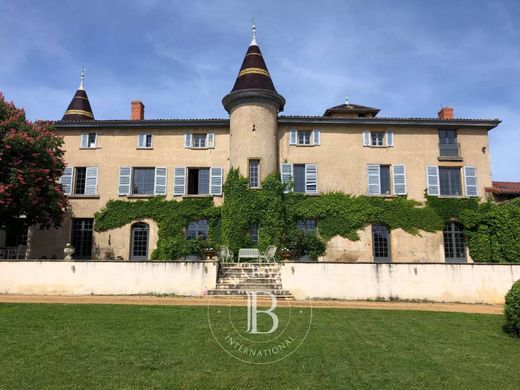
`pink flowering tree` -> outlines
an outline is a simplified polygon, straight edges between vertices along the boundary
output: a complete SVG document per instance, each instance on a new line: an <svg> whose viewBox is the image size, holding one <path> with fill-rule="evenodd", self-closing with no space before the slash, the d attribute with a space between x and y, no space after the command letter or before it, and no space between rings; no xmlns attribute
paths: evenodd
<svg viewBox="0 0 520 390"><path fill-rule="evenodd" d="M6 102L2 93L0 93L0 227L16 224L20 216L25 216L24 221L27 225L39 224L46 228L59 226L63 219L67 201L59 183L64 167L62 144L64 140L56 134L52 123L40 121L31 122L26 119L24 110L16 108L12 102Z"/></svg>

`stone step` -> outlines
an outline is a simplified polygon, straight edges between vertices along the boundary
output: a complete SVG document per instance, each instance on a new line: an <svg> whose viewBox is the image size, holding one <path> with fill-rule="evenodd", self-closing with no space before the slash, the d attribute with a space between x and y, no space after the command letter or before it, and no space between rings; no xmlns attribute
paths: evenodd
<svg viewBox="0 0 520 390"><path fill-rule="evenodd" d="M235 282L238 281L245 282L272 283L276 283L281 282L281 278L276 278L254 277L230 277L226 276L224 277L220 277L217 279L217 283Z"/></svg>
<svg viewBox="0 0 520 390"><path fill-rule="evenodd" d="M255 285L249 284L230 284L228 285L218 285L217 284L216 289L220 290L231 289L257 290L261 291L264 290L279 290L283 289L283 285L263 285L259 284Z"/></svg>
<svg viewBox="0 0 520 390"><path fill-rule="evenodd" d="M278 298L286 297L293 298L290 292L286 290L271 290L267 289L261 290L257 290L235 289L215 289L213 290L208 290L208 295L215 296L215 295L222 296L246 296L248 292L255 291L262 291L271 293Z"/></svg>

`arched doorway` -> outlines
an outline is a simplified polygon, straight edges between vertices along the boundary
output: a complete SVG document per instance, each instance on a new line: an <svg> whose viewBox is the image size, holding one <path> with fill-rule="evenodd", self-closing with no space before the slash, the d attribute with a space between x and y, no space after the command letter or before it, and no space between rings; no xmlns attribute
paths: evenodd
<svg viewBox="0 0 520 390"><path fill-rule="evenodd" d="M463 231L463 225L458 222L454 221L446 222L443 233L444 239L444 243L445 261L452 263L459 263L467 261L466 252L465 239Z"/></svg>
<svg viewBox="0 0 520 390"><path fill-rule="evenodd" d="M149 225L142 222L132 224L131 231L130 260L148 260L149 234Z"/></svg>

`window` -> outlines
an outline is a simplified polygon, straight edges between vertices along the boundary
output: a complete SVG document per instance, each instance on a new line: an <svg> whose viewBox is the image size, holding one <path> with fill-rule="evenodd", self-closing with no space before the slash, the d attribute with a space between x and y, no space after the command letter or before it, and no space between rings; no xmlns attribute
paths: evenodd
<svg viewBox="0 0 520 390"><path fill-rule="evenodd" d="M71 243L75 250L74 257L80 259L91 259L92 253L93 219L91 218L72 218L72 232Z"/></svg>
<svg viewBox="0 0 520 390"><path fill-rule="evenodd" d="M460 150L459 145L457 141L457 130L439 130L439 157L460 157Z"/></svg>
<svg viewBox="0 0 520 390"><path fill-rule="evenodd" d="M130 260L148 260L149 231L149 225L145 223L134 223L131 228L131 247Z"/></svg>
<svg viewBox="0 0 520 390"><path fill-rule="evenodd" d="M460 168L439 167L439 175L440 195L445 196L462 196L461 177L461 172Z"/></svg>
<svg viewBox="0 0 520 390"><path fill-rule="evenodd" d="M305 164L294 164L293 167L293 176L294 186L293 190L294 192L305 193Z"/></svg>
<svg viewBox="0 0 520 390"><path fill-rule="evenodd" d="M200 219L202 220L193 221L188 224L187 231L187 239L190 240L198 239L201 240L206 240L208 236L208 221L205 219Z"/></svg>
<svg viewBox="0 0 520 390"><path fill-rule="evenodd" d="M320 131L316 129L312 130L301 130L291 129L289 135L289 145L308 145L315 146L320 145Z"/></svg>
<svg viewBox="0 0 520 390"><path fill-rule="evenodd" d="M252 244L257 245L259 241L259 228L258 224L254 224L249 227L249 233L251 241Z"/></svg>
<svg viewBox="0 0 520 390"><path fill-rule="evenodd" d="M81 142L80 147L83 148L96 148L97 138L97 133L93 132L91 133L82 133L81 136Z"/></svg>
<svg viewBox="0 0 520 390"><path fill-rule="evenodd" d="M454 221L446 223L443 234L444 238L444 246L445 258L446 262L466 262L465 238L463 232L463 226L459 223Z"/></svg>
<svg viewBox="0 0 520 390"><path fill-rule="evenodd" d="M407 193L406 180L406 165L398 164L392 166L388 165L370 164L367 167L368 195L404 195Z"/></svg>
<svg viewBox="0 0 520 390"><path fill-rule="evenodd" d="M390 166L388 165L380 165L380 193L383 194L391 194L390 179Z"/></svg>
<svg viewBox="0 0 520 390"><path fill-rule="evenodd" d="M316 233L317 223L316 219L304 219L302 220L298 220L297 223L297 228L305 233Z"/></svg>
<svg viewBox="0 0 520 390"><path fill-rule="evenodd" d="M371 146L384 146L384 142L385 134L384 132L371 132Z"/></svg>
<svg viewBox="0 0 520 390"><path fill-rule="evenodd" d="M137 140L137 147L140 148L152 148L152 134L139 134Z"/></svg>
<svg viewBox="0 0 520 390"><path fill-rule="evenodd" d="M209 194L210 168L188 168L188 195L205 195Z"/></svg>
<svg viewBox="0 0 520 390"><path fill-rule="evenodd" d="M392 130L382 131L372 131L366 130L368 131L363 131L362 135L363 141L363 146L368 147L394 147L394 134Z"/></svg>
<svg viewBox="0 0 520 390"><path fill-rule="evenodd" d="M141 195L150 195L154 194L155 172L155 168L133 168L132 181L132 194Z"/></svg>
<svg viewBox="0 0 520 390"><path fill-rule="evenodd" d="M312 194L318 194L317 171L317 164L298 164L282 163L280 169L281 180L285 187L285 192L291 191Z"/></svg>
<svg viewBox="0 0 520 390"><path fill-rule="evenodd" d="M79 194L77 195L85 194L86 174L86 168L82 167L84 168L75 168L75 178L74 183L75 181L74 190L74 194Z"/></svg>
<svg viewBox="0 0 520 390"><path fill-rule="evenodd" d="M390 239L388 230L385 225L378 224L374 224L372 227L372 241L374 261L377 262L387 262L391 261L390 246Z"/></svg>
<svg viewBox="0 0 520 390"><path fill-rule="evenodd" d="M259 172L260 160L256 159L253 159L249 160L249 187L252 188L259 188L260 186L260 177Z"/></svg>
<svg viewBox="0 0 520 390"><path fill-rule="evenodd" d="M193 137L193 148L205 148L206 146L206 134L194 134Z"/></svg>
<svg viewBox="0 0 520 390"><path fill-rule="evenodd" d="M298 144L301 145L310 145L311 143L311 131L298 131L297 136L298 134Z"/></svg>
<svg viewBox="0 0 520 390"><path fill-rule="evenodd" d="M98 174L98 167L66 167L61 178L61 184L65 195L83 195L92 196L97 194Z"/></svg>

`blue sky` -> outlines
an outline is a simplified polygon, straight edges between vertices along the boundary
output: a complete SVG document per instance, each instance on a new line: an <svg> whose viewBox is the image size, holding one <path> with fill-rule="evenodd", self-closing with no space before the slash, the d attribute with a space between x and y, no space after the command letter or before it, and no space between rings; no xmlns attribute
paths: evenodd
<svg viewBox="0 0 520 390"><path fill-rule="evenodd" d="M343 102L347 95L351 102L381 108L380 116L434 117L441 105L453 106L457 117L472 118L499 118L504 122L490 133L493 179L520 181L519 125L520 119L520 1L372 1L368 0L320 1L105 1L50 1L0 0L0 90L18 106L25 108L29 119L60 119L77 87L82 66L87 68L86 87L96 119L120 119L129 117L131 100L140 99L146 104L146 118L192 118L227 117L220 100L231 89L250 39L250 19L256 18L259 43L276 87L287 100L284 114L321 115L326 108Z"/></svg>

